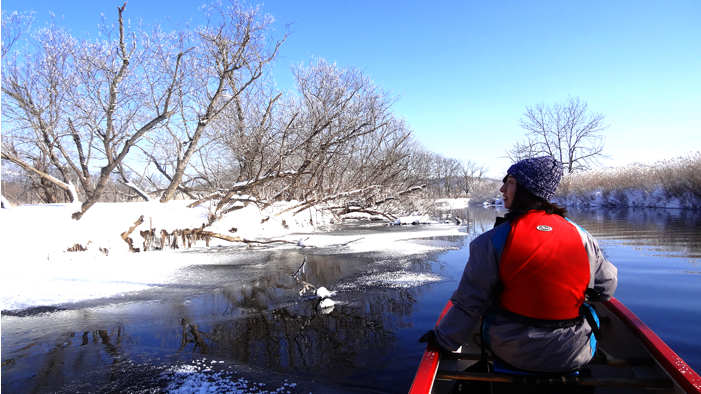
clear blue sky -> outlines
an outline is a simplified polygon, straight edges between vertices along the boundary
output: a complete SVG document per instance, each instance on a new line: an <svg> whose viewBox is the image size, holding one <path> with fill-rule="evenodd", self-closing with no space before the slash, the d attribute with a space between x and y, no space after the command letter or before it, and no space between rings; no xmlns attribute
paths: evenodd
<svg viewBox="0 0 701 394"><path fill-rule="evenodd" d="M563 102L570 96L579 96L593 112L602 112L611 126L607 133L605 152L613 157L604 164L614 166L672 158L701 148L701 0L674 1L416 1L322 0L306 1L276 0L263 2L263 11L276 16L276 36L281 37L286 23L292 23L293 33L284 44L275 71L278 85L286 89L291 82L289 65L309 61L311 56L324 58L345 67L357 66L387 90L402 96L393 109L410 123L416 137L426 148L450 157L473 160L490 168L490 175L501 176L510 163L500 156L518 140L523 139L524 131L517 125L527 105ZM74 32L96 34L101 12L116 21L116 9L123 1L27 0L2 0L3 11L35 10L38 27L48 21L51 10L59 21ZM200 1L129 0L124 17L150 24L157 20L168 27L169 22L201 21Z"/></svg>

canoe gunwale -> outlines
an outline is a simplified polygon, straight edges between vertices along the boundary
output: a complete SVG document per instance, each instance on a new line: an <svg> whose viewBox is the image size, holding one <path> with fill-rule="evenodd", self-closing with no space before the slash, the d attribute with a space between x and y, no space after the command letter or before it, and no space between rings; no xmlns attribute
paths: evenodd
<svg viewBox="0 0 701 394"><path fill-rule="evenodd" d="M440 352L431 345L429 343L424 353L410 390L410 394L422 394L431 392L440 361ZM436 326L452 306L452 302L449 300L443 309L437 321Z"/></svg>
<svg viewBox="0 0 701 394"><path fill-rule="evenodd" d="M631 331L651 354L660 365L685 392L689 393L701 393L701 377L690 367L663 341L639 318L619 301L612 297L611 300L602 303L625 324L627 328Z"/></svg>

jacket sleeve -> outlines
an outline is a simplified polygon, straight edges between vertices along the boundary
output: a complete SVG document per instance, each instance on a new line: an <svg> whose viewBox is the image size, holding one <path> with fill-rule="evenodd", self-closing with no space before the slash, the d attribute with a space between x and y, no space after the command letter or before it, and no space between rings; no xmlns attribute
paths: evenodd
<svg viewBox="0 0 701 394"><path fill-rule="evenodd" d="M589 287L596 290L597 295L588 295L588 299L595 302L608 301L613 295L617 287L617 268L605 258L596 240L589 234L585 231L581 231L585 247L590 263L590 282Z"/></svg>
<svg viewBox="0 0 701 394"><path fill-rule="evenodd" d="M498 280L497 254L488 231L470 243L470 256L457 289L453 294L451 298L453 305L443 318L436 329L436 334L438 341L444 349L456 350L468 340L470 334L482 315L492 304L492 295Z"/></svg>

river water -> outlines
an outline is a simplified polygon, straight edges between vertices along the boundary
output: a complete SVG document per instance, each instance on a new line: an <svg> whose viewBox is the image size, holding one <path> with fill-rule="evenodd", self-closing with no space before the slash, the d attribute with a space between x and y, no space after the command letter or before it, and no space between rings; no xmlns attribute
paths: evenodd
<svg viewBox="0 0 701 394"><path fill-rule="evenodd" d="M44 313L29 313L25 316L2 315L2 391L6 393L88 393L233 392L347 393L356 392L407 393L424 347L416 340L431 327L456 286L468 257L468 243L491 226L500 209L479 207L445 213L461 217L464 236L426 238L414 241L441 248L409 257L380 252L351 254L323 248L254 248L245 251L223 248L190 252L195 260L203 253L231 253L228 264L192 266L183 271L174 284L121 298L91 301ZM569 216L597 238L608 259L619 268L619 286L615 296L631 309L697 371L701 371L701 345L695 340L701 329L701 215L700 211L628 208L624 209L571 209ZM306 261L299 274L301 280L336 291L334 308L320 310L317 299L307 294L300 295L300 284L291 276ZM406 232L408 236L416 227L364 223L333 230L368 237L377 232Z"/></svg>

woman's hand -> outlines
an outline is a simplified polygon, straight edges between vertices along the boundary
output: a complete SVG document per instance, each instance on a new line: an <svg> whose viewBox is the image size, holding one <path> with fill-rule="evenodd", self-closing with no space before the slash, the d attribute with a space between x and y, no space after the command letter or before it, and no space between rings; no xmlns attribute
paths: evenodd
<svg viewBox="0 0 701 394"><path fill-rule="evenodd" d="M439 343L437 339L437 337L434 330L429 330L429 331L424 334L424 335L420 337L419 342L422 343L427 342L431 345L438 350L444 350L444 349Z"/></svg>

